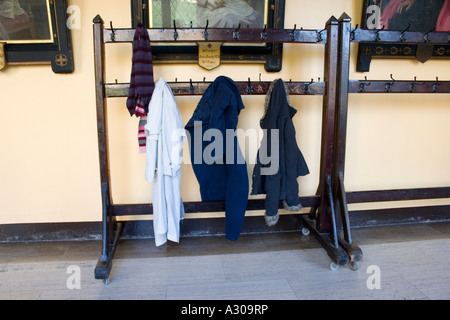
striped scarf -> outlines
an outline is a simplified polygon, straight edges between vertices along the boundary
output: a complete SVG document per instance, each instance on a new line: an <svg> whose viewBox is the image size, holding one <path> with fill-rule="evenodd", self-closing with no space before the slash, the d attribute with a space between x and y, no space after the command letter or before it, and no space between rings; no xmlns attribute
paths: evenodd
<svg viewBox="0 0 450 320"><path fill-rule="evenodd" d="M144 25L139 24L136 29L133 41L133 47L132 66L130 84L126 105L131 117L133 114L140 117L138 132L139 149L140 153L144 153L146 144L145 132L143 128L146 123L149 103L154 89L153 67L152 54L148 32Z"/></svg>

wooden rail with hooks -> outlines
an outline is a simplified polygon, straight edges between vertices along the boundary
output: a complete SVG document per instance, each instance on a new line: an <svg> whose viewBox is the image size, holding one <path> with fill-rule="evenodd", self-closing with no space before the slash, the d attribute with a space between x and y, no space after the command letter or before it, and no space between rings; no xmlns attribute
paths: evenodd
<svg viewBox="0 0 450 320"><path fill-rule="evenodd" d="M318 81L316 82L312 81L308 82L285 82L289 95L325 95L325 82ZM176 81L177 82L168 82L168 84L171 88L175 96L194 95L203 95L207 88L213 82L199 81L180 82ZM241 95L266 95L271 82L255 81L235 81ZM109 98L112 97L125 97L128 95L129 83L107 83L105 86L105 96Z"/></svg>
<svg viewBox="0 0 450 320"><path fill-rule="evenodd" d="M431 31L427 32L409 31L398 31L379 29L365 29L355 28L350 31L351 42L375 42L382 43L427 44L450 44L450 32L439 32Z"/></svg>
<svg viewBox="0 0 450 320"><path fill-rule="evenodd" d="M176 28L156 28L154 29L148 29L149 37L152 42L183 43L201 42L258 43L268 42L273 43L320 43L325 44L327 41L327 34L326 30L286 29L268 29L242 28L237 31L233 29L211 28ZM133 42L134 29L111 29L103 29L104 43L123 42Z"/></svg>

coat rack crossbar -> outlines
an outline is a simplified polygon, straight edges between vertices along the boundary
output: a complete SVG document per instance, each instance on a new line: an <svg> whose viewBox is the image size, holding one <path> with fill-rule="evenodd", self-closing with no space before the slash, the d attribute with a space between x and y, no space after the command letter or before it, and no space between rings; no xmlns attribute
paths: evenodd
<svg viewBox="0 0 450 320"><path fill-rule="evenodd" d="M326 43L327 39L327 34L326 30L266 29L244 28L240 29L204 28L184 28L182 29L164 28L156 29L148 29L149 37L152 42L169 43L215 42L240 43L263 43L267 42L272 43ZM133 42L135 29L107 29L105 28L103 32L104 38L104 43L114 43ZM177 35L174 37L175 31Z"/></svg>
<svg viewBox="0 0 450 320"><path fill-rule="evenodd" d="M366 29L356 28L351 30L351 42L356 42L388 43L421 44L431 44L440 45L450 44L450 32L429 32L407 31L401 31L377 29Z"/></svg>
<svg viewBox="0 0 450 320"><path fill-rule="evenodd" d="M171 88L175 96L182 96L203 95L208 87L213 82L198 81L196 82L168 82L168 84ZM312 81L308 82L294 82L290 81L285 83L290 95L325 95L325 82L316 82ZM235 81L241 95L266 95L271 83L272 82L252 81ZM105 87L105 95L107 98L118 97L127 97L129 88L129 83L108 83L104 85Z"/></svg>
<svg viewBox="0 0 450 320"><path fill-rule="evenodd" d="M404 189L382 190L346 192L347 204L361 203L397 201L405 201L429 199L450 198L450 187L438 187L434 188L424 188ZM153 207L151 203L144 203L142 204L111 204L112 216L143 215L153 215ZM196 201L194 202L184 202L186 214L212 212L225 212L225 201L218 201L204 202ZM320 195L313 196L299 197L303 207L308 208L320 205ZM265 210L264 199L252 199L248 201L247 211L260 210ZM280 202L279 209L284 208Z"/></svg>
<svg viewBox="0 0 450 320"><path fill-rule="evenodd" d="M427 80L427 81L414 80L410 81L406 80L395 80L389 79L391 80L349 80L349 93L446 93L450 93L450 81L441 81L437 80L431 81Z"/></svg>

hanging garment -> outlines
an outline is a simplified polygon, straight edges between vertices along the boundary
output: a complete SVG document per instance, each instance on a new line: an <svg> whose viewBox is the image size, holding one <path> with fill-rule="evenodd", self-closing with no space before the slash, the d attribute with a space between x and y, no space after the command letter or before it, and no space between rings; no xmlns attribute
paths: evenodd
<svg viewBox="0 0 450 320"><path fill-rule="evenodd" d="M156 83L154 92L148 108L148 118L145 130L147 138L146 151L146 170L145 175L147 180L152 183L153 221L155 237L155 242L157 246L164 244L167 240L179 242L180 224L185 215L184 206L181 197L181 177L182 145L186 138L180 113L178 109L171 89L163 79L159 79Z"/></svg>
<svg viewBox="0 0 450 320"><path fill-rule="evenodd" d="M193 115L185 127L188 133L191 157L193 169L200 186L201 201L218 201L225 200L225 233L227 239L233 241L237 240L242 229L248 199L249 185L246 163L242 155L236 135L236 130L239 113L244 107L240 94L234 81L221 75L208 87L195 110Z"/></svg>
<svg viewBox="0 0 450 320"><path fill-rule="evenodd" d="M146 121L146 116L148 112L148 106L155 87L153 73L153 67L152 54L148 32L146 28L141 23L137 27L134 35L133 44L132 67L130 81L130 85L126 105L130 115L135 115L140 118L138 129L138 140L140 153L145 153L145 148L146 140L142 128Z"/></svg>
<svg viewBox="0 0 450 320"><path fill-rule="evenodd" d="M265 216L266 221L269 226L276 224L279 216L278 211L280 200L283 200L284 208L290 211L300 211L301 207L299 196L299 187L297 177L309 174L309 170L303 155L298 146L296 140L296 134L292 118L297 112L289 103L289 97L284 82L280 79L273 81L266 96L265 113L259 124L263 130L264 134L260 148L258 151L257 158L253 173L252 195L262 194L266 194L265 207L266 211Z"/></svg>

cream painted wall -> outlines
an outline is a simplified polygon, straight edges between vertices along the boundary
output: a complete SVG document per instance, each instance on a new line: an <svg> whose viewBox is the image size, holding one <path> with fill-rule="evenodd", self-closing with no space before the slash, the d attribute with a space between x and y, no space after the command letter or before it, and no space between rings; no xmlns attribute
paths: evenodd
<svg viewBox="0 0 450 320"><path fill-rule="evenodd" d="M79 5L81 12L81 28L71 30L75 65L75 73L68 75L55 75L49 66L11 66L0 72L0 224L19 223L101 221L101 206L96 126L92 34L92 19L99 13L106 23L113 21L115 27L130 27L130 0L70 0L69 4ZM350 97L345 181L348 191L357 190L446 186L450 184L450 152L449 143L450 95L361 94ZM108 99L113 202L118 203L142 203L151 201L151 186L144 178L145 155L137 153L137 118L130 118L125 107L125 98ZM283 70L277 74L266 73L262 65L223 65L209 73L196 65L156 65L154 71L156 79L162 77L167 81L201 80L212 81L218 75L226 75L239 82L250 78L268 81L278 78L300 80L323 78L323 46L307 45L284 45ZM313 195L317 187L319 173L322 97L291 96L292 105L299 111L295 118L298 141L312 172L301 180L300 195ZM344 11L353 18L352 24L360 23L362 0L330 0L324 1L286 0L285 27L322 28L332 14L338 18ZM355 68L357 46L352 44L351 79L387 79L391 73L397 79L433 79L450 80L450 62L446 60L435 60L422 64L413 60L374 60L369 73L357 73ZM131 44L107 45L107 81L128 82L131 68ZM244 96L245 109L239 118L239 127L243 129L257 128L263 109L264 97ZM183 164L182 196L185 201L200 200L197 181L189 164ZM200 97L176 97L184 122L188 121ZM417 205L417 202L357 205L351 207L369 207ZM249 146L247 161L253 161L258 145ZM419 204L450 203L448 199L423 201ZM249 165L249 175L253 168Z"/></svg>

